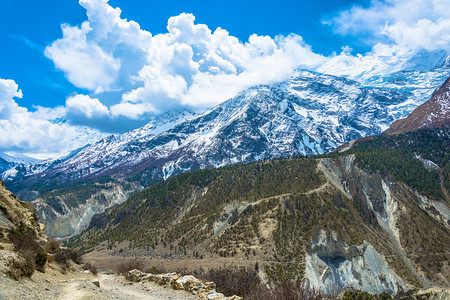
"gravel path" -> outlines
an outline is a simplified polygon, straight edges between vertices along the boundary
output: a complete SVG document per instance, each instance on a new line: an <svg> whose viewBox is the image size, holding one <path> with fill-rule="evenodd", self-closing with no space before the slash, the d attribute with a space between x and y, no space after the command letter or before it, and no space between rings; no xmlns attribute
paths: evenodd
<svg viewBox="0 0 450 300"><path fill-rule="evenodd" d="M29 300L34 299L82 300L94 299L105 300L109 299L126 300L134 299L141 300L173 299L188 300L198 299L197 297L185 291L175 290L158 285L150 282L140 283L132 283L127 281L121 276L105 274L100 274L96 277L90 274L78 273L67 275L60 275L59 278L50 278L45 274L38 274L33 276L32 279L24 279L19 282L11 279L4 276L0 276L0 300L19 299ZM98 279L100 286L99 288L91 282Z"/></svg>

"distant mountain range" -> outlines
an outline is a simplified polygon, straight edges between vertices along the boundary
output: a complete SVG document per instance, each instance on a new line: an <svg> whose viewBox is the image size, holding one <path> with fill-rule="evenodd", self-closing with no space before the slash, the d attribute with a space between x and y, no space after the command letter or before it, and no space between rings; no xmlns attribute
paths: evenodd
<svg viewBox="0 0 450 300"><path fill-rule="evenodd" d="M112 135L75 151L64 157L33 164L18 164L2 173L1 178L7 181L7 186L24 200L38 200L48 235L65 236L75 233L88 223L92 215L125 200L128 193L136 191L177 174L192 170L217 167L244 162L327 153L345 143L358 138L383 133L395 120L405 117L415 108L429 99L435 89L443 83L450 73L447 56L440 52L428 58L416 58L415 65L421 71L411 70L412 60L405 59L404 65L407 70L379 75L382 70L374 71L372 77L360 76L359 82L348 78L302 70L297 70L289 80L271 85L256 86L243 91L235 97L199 115L187 110L166 113L152 120L145 126L123 134ZM91 203L85 191L82 196L73 194L73 187L99 181L109 182L101 194L97 188L92 188L98 197ZM82 198L83 208L72 215L78 203ZM100 201L102 193L107 196L107 201ZM417 66L417 60L424 66L429 61L429 67ZM60 194L49 191L60 190Z"/></svg>
<svg viewBox="0 0 450 300"><path fill-rule="evenodd" d="M440 118L431 118L402 133L377 135L352 141L343 150L325 155L290 159L280 159L186 172L157 183L130 197L127 201L93 217L88 228L79 235L70 239L68 245L89 253L94 257L101 255L115 257L144 257L152 259L191 260L198 259L200 265L213 261L251 266L258 261L258 275L267 282L274 283L302 280L309 286L330 294L347 289L363 290L375 294L388 293L411 299L412 289L449 286L448 247L450 240L450 216L448 206L450 202L450 126L442 123ZM431 117L441 113L441 106L427 103L447 103L450 96L443 85L425 105L434 109L427 111Z"/></svg>
<svg viewBox="0 0 450 300"><path fill-rule="evenodd" d="M29 157L22 155L11 156L4 153L0 153L0 172L3 172L15 166L20 165L38 164L41 160Z"/></svg>
<svg viewBox="0 0 450 300"><path fill-rule="evenodd" d="M448 73L448 69L442 69L438 77L434 71L429 73L405 72L393 74L372 81L373 85L365 85L349 79L306 71L298 71L287 81L271 85L257 86L244 91L235 97L198 116L187 110L167 113L153 120L144 127L123 134L110 136L76 151L65 157L36 164L21 164L1 174L4 180L20 183L22 190L36 183L58 185L81 179L92 179L107 176L127 178L143 172L144 185L190 170L264 159L326 153L353 139L381 133L395 120L406 115L430 96L435 87L442 83Z"/></svg>

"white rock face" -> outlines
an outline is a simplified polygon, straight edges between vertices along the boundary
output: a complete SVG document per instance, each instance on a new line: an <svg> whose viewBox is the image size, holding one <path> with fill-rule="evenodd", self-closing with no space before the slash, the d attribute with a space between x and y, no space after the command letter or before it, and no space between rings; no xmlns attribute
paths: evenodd
<svg viewBox="0 0 450 300"><path fill-rule="evenodd" d="M80 203L75 206L66 203L67 199L63 196L59 197L57 200L60 204L62 211L56 209L48 204L44 199L40 198L33 200L39 220L45 225L45 233L51 237L65 238L70 237L79 233L88 226L90 221L95 214L102 213L108 208L124 202L131 191L124 190L120 185L111 184L110 188L106 189L91 195L84 203Z"/></svg>
<svg viewBox="0 0 450 300"><path fill-rule="evenodd" d="M306 256L306 281L310 286L320 290L325 293L331 293L336 292L345 288L353 288L370 292L374 294L378 294L384 291L395 294L400 290L404 289L405 286L400 277L393 272L383 258L371 245L366 242L358 246L349 246L340 240L334 233L328 234L322 230L317 238L312 240L312 250Z"/></svg>

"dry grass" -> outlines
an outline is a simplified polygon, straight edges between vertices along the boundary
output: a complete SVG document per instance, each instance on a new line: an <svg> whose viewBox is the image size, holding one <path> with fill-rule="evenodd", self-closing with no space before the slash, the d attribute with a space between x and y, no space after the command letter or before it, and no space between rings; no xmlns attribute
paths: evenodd
<svg viewBox="0 0 450 300"><path fill-rule="evenodd" d="M23 277L31 277L34 272L36 268L36 264L34 258L34 253L31 251L25 251L23 252L22 252L20 257L14 260L13 262L9 267L9 271L8 269L7 273L12 279L18 280L22 278Z"/></svg>

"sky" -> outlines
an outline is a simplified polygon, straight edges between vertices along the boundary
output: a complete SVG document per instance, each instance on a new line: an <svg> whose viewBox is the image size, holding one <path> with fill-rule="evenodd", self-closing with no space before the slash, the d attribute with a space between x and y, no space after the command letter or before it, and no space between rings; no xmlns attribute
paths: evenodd
<svg viewBox="0 0 450 300"><path fill-rule="evenodd" d="M107 133L119 133L144 125L154 116L171 110L189 108L199 112L219 104L244 89L257 84L267 84L287 79L297 67L320 71L336 70L336 65L345 61L345 66L338 75L356 76L363 65L373 68L369 62L395 61L403 54L419 49L434 50L450 50L450 0L385 0L247 1L219 1L57 0L16 0L0 2L0 152L29 155L37 158L56 157L92 141Z"/></svg>

